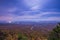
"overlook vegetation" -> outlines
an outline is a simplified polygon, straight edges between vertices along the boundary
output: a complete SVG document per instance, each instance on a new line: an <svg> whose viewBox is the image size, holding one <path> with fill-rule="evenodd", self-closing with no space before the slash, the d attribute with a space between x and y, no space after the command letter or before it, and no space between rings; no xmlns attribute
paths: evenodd
<svg viewBox="0 0 60 40"><path fill-rule="evenodd" d="M60 40L60 24L58 24L53 30L49 31L46 29L45 28L43 33L43 30L32 30L26 29L22 30L20 29L22 28L13 30L11 29L1 29L0 27L0 40Z"/></svg>
<svg viewBox="0 0 60 40"><path fill-rule="evenodd" d="M49 35L48 40L60 40L60 22L51 32Z"/></svg>

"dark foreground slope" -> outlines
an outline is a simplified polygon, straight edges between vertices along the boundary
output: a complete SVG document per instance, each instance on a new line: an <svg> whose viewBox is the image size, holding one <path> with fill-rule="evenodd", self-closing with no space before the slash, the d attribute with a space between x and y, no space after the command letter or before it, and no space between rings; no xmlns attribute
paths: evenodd
<svg viewBox="0 0 60 40"><path fill-rule="evenodd" d="M17 23L6 23L6 24L0 24L0 37L3 39L3 38L7 40L44 40L47 39L49 32L56 26L56 23L19 23L17 24ZM1 35L3 36L2 38ZM1 34L2 33L2 34ZM4 36L5 35L5 36ZM7 35L7 36L6 36Z"/></svg>

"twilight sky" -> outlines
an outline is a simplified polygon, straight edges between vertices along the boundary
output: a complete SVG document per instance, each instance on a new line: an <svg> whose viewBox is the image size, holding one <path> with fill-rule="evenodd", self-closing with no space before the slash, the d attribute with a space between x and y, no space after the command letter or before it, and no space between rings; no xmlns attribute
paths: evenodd
<svg viewBox="0 0 60 40"><path fill-rule="evenodd" d="M42 21L59 21L60 23L60 0L0 0L0 21L12 22L19 21L33 21L37 22Z"/></svg>

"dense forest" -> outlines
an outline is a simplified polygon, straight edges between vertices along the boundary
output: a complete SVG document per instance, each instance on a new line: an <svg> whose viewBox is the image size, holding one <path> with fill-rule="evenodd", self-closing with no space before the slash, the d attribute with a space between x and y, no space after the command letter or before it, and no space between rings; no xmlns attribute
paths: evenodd
<svg viewBox="0 0 60 40"><path fill-rule="evenodd" d="M16 30L10 29L6 29L8 28L1 29L0 27L0 40L60 40L60 23L58 23L55 28L52 29L54 30L49 31L45 29L44 30L45 32L40 31L42 30L36 31L38 30L33 30L31 29L32 30L27 29L21 30L21 28L19 29L14 29ZM46 31L47 31L47 32L46 33Z"/></svg>

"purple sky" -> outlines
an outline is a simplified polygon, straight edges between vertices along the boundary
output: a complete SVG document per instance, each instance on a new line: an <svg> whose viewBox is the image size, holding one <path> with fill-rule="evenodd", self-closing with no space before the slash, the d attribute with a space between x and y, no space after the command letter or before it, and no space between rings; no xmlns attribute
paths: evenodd
<svg viewBox="0 0 60 40"><path fill-rule="evenodd" d="M0 0L0 21L12 22L19 21L33 21L37 22L42 21L59 21L60 23L60 0Z"/></svg>

